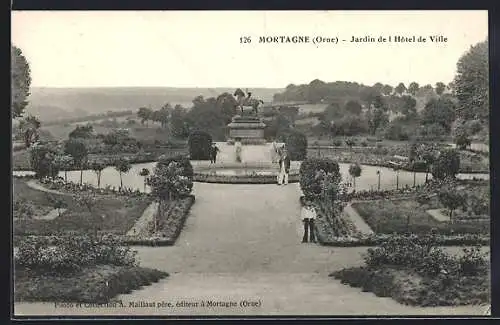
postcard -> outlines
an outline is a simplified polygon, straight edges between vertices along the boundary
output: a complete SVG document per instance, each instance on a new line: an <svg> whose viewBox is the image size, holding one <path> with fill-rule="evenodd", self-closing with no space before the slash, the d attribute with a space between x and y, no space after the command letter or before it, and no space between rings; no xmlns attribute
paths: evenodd
<svg viewBox="0 0 500 325"><path fill-rule="evenodd" d="M12 11L12 167L13 311L16 316L156 316L160 317L241 316L440 316L490 315L490 208L488 11Z"/></svg>

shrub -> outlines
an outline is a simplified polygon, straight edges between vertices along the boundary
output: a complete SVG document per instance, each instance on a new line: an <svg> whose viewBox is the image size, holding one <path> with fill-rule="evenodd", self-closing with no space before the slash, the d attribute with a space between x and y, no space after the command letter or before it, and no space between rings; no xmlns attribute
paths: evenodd
<svg viewBox="0 0 500 325"><path fill-rule="evenodd" d="M13 206L13 214L14 218L31 219L34 215L34 210L32 205L28 203L25 199L21 198L22 199L15 200Z"/></svg>
<svg viewBox="0 0 500 325"><path fill-rule="evenodd" d="M440 180L448 178L454 178L458 172L460 167L460 156L458 151L454 149L446 149L442 150L435 161L432 166L432 172L433 178L440 179Z"/></svg>
<svg viewBox="0 0 500 325"><path fill-rule="evenodd" d="M85 235L77 238L71 237L66 237L60 240L55 247L49 247L47 241L37 238L25 238L18 244L18 252L15 258L15 262L16 266L25 268L39 273L60 274L65 274L79 270L83 267L93 265L102 265L133 266L137 265L135 253L130 247L125 246L121 246L119 240L112 235L108 235L101 237L92 237Z"/></svg>
<svg viewBox="0 0 500 325"><path fill-rule="evenodd" d="M212 140L212 136L208 133L203 131L193 131L189 136L188 140L188 144L190 156L190 159L195 160L209 160L211 155Z"/></svg>
<svg viewBox="0 0 500 325"><path fill-rule="evenodd" d="M341 177L338 163L331 160L327 158L309 158L302 162L299 170L300 180L299 180L301 188L306 198L315 198L319 197L322 193L322 184L318 174L322 170L328 174L333 173L337 177Z"/></svg>
<svg viewBox="0 0 500 325"><path fill-rule="evenodd" d="M185 171L177 162L173 161L166 165L163 163L158 163L153 172L146 180L146 184L150 186L151 190L151 193L161 201L170 199L170 198L174 199L188 195L192 191L193 183L192 178L188 177L184 175Z"/></svg>
<svg viewBox="0 0 500 325"><path fill-rule="evenodd" d="M384 137L387 139L392 140L398 140L402 141L407 140L409 139L409 135L407 131L405 129L403 125L396 123L392 123L385 129L384 133Z"/></svg>
<svg viewBox="0 0 500 325"><path fill-rule="evenodd" d="M338 139L334 139L336 140L333 140L333 145L337 147L341 147L342 145L342 141Z"/></svg>
<svg viewBox="0 0 500 325"><path fill-rule="evenodd" d="M301 161L306 159L307 153L307 146L308 144L306 135L301 132L295 130L291 130L286 133L282 139L286 144L287 149L290 155L290 160Z"/></svg>
<svg viewBox="0 0 500 325"><path fill-rule="evenodd" d="M56 148L48 144L35 144L30 147L30 167L35 171L37 178L48 177L56 177L59 171L59 166L55 162L55 157L57 153Z"/></svg>
<svg viewBox="0 0 500 325"><path fill-rule="evenodd" d="M366 256L364 257L366 265L370 267L379 267L384 265L403 266L418 268L423 260L429 253L435 249L437 249L435 240L433 235L421 236L421 237L411 234L413 235L393 235L383 242L378 247L368 249Z"/></svg>
<svg viewBox="0 0 500 325"><path fill-rule="evenodd" d="M463 248L463 256L459 257L459 262L460 272L464 275L476 275L487 270L488 264L483 253L481 253L480 247L481 246L477 245L470 248Z"/></svg>
<svg viewBox="0 0 500 325"><path fill-rule="evenodd" d="M458 257L447 254L438 246L440 243L439 237L432 233L424 236L406 235L394 235L381 242L378 247L368 249L367 253L364 258L366 265L370 268L377 268L389 266L404 267L413 269L423 276L434 277L441 275L463 275L465 276L476 275L487 270L487 262L483 253L481 253L481 247L477 244L471 248L464 248L462 256Z"/></svg>
<svg viewBox="0 0 500 325"><path fill-rule="evenodd" d="M191 179L193 179L194 172L193 167L188 157L180 155L169 157L163 155L158 158L158 164L162 165L167 166L172 162L176 162L177 163L179 167L183 169L182 175L187 177Z"/></svg>

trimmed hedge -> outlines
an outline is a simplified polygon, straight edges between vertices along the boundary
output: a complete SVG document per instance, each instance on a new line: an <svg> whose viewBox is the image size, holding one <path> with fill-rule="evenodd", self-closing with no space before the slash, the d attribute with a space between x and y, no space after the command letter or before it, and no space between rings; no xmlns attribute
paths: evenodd
<svg viewBox="0 0 500 325"><path fill-rule="evenodd" d="M202 131L193 131L189 136L188 141L188 145L189 149L190 159L195 160L209 160L211 157L212 137L209 133Z"/></svg>
<svg viewBox="0 0 500 325"><path fill-rule="evenodd" d="M299 131L292 129L283 136L281 138L285 143L288 151L290 155L290 159L294 161L301 161L307 158L307 151L308 143L306 135Z"/></svg>
<svg viewBox="0 0 500 325"><path fill-rule="evenodd" d="M300 179L300 185L303 192L306 197L310 198L319 196L322 192L321 183L317 180L316 175L318 171L322 170L326 173L334 173L340 177L340 171L339 164L330 159L326 158L309 158L301 163L299 171Z"/></svg>

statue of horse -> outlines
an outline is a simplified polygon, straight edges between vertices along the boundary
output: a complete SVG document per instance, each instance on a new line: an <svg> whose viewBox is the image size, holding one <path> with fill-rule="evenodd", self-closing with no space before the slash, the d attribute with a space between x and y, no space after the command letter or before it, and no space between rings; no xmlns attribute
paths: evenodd
<svg viewBox="0 0 500 325"><path fill-rule="evenodd" d="M255 115L257 115L259 106L264 103L263 101L257 98L252 98L252 92L248 92L245 98L245 94L241 89L237 89L234 95L236 98L242 114L244 114L244 107L252 107L252 111L253 111Z"/></svg>

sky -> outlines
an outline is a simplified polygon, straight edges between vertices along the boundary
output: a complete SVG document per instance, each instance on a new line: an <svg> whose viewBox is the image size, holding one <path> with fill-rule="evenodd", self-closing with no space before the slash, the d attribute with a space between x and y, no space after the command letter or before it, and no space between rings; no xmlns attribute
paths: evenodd
<svg viewBox="0 0 500 325"><path fill-rule="evenodd" d="M488 38L488 11L478 11L67 11L28 11L12 12L12 43L20 48L30 64L33 87L231 87L235 86L284 88L289 84L302 84L318 79L328 82L349 81L370 85L378 82L394 85L415 81L422 85L453 81L457 60L473 45ZM317 36L339 40L339 43L264 44L258 42L260 36L309 36L310 40ZM427 43L380 43L376 42L350 43L352 37L425 36ZM431 43L428 37L433 35L442 35L449 40L445 43ZM239 38L249 36L252 43L241 43Z"/></svg>

